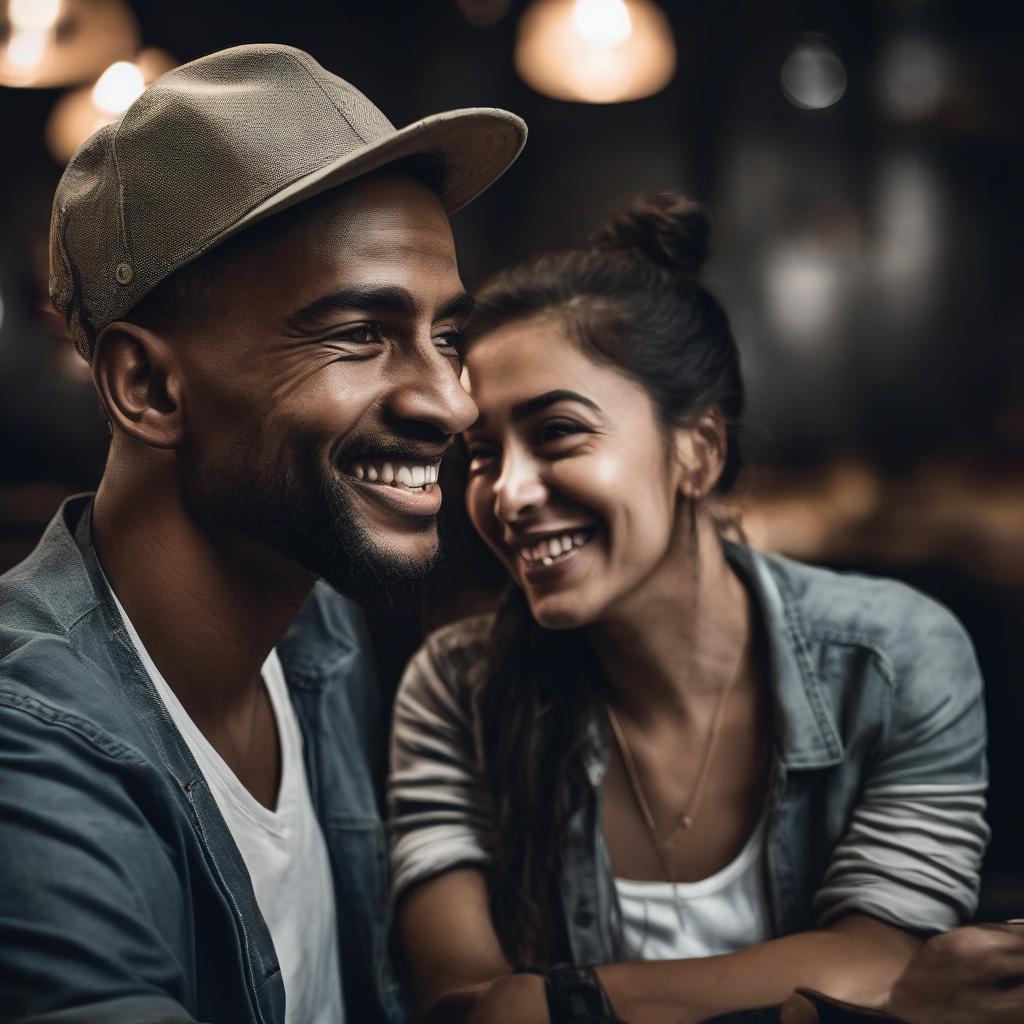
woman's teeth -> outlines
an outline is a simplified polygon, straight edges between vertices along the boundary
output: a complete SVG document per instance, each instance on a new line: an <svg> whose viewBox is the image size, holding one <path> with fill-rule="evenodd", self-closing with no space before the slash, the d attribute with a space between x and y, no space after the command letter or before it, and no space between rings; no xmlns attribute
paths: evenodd
<svg viewBox="0 0 1024 1024"><path fill-rule="evenodd" d="M358 480L392 486L400 486L411 489L418 489L437 483L440 465L423 463L404 463L383 461L377 462L361 461L353 464L349 473Z"/></svg>
<svg viewBox="0 0 1024 1024"><path fill-rule="evenodd" d="M546 538L534 544L524 546L519 549L520 557L529 565L550 565L559 560L573 550L586 544L591 538L591 534L580 531L576 531L552 537Z"/></svg>

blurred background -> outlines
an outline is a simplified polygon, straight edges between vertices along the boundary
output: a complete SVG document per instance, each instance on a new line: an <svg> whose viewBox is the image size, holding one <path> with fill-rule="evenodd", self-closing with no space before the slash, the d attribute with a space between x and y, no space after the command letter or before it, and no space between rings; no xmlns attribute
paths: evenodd
<svg viewBox="0 0 1024 1024"><path fill-rule="evenodd" d="M950 605L972 634L987 681L991 736L993 842L986 863L981 918L1024 914L1024 488L1024 280L1021 235L1024 224L1024 34L1018 5L976 0L821 0L443 0L265 4L235 0L0 0L0 370L0 571L27 554L64 496L96 486L107 444L86 365L75 355L47 301L47 233L51 195L68 156L92 130L123 112L147 82L176 64L229 45L272 40L298 45L365 92L398 126L441 109L481 105L505 106L526 118L532 134L524 154L500 184L453 219L464 279L471 288L511 259L585 235L629 196L643 189L678 189L707 203L715 226L715 248L706 279L729 311L743 352L750 397L746 452L749 468L738 507L747 534L756 544L812 562L901 578ZM465 539L457 492L449 486L447 531L458 539L424 617L413 603L373 617L384 673L392 682L422 630L488 598L497 579L482 547Z"/></svg>

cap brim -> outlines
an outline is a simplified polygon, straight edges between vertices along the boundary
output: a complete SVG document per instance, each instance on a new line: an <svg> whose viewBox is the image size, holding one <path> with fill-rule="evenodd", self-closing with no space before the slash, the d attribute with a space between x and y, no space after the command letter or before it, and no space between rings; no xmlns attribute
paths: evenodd
<svg viewBox="0 0 1024 1024"><path fill-rule="evenodd" d="M526 142L527 128L524 120L509 112L494 108L468 108L433 115L413 123L385 138L353 151L293 182L266 199L212 242L218 244L245 227L307 199L406 157L424 154L437 155L443 168L440 198L447 212L457 211L479 195L498 179L517 158Z"/></svg>

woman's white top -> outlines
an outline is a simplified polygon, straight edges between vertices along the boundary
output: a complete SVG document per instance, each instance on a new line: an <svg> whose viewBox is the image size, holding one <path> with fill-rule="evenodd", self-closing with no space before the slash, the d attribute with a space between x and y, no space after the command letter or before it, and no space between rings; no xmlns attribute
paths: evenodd
<svg viewBox="0 0 1024 1024"><path fill-rule="evenodd" d="M276 651L272 649L261 671L274 714L281 750L281 778L276 807L272 810L262 805L244 786L191 719L150 656L115 594L114 600L138 654L170 716L193 755L238 848L249 873L257 903L267 925L280 963L285 992L286 1024L340 1024L344 1021L333 884L326 846L310 798L302 753L302 737Z"/></svg>
<svg viewBox="0 0 1024 1024"><path fill-rule="evenodd" d="M729 953L748 946L768 941L773 937L770 917L765 864L765 827L762 819L736 858L716 873L699 881L674 883L639 881L617 878L615 883L622 915L623 931L627 949L632 958L646 960L684 959Z"/></svg>

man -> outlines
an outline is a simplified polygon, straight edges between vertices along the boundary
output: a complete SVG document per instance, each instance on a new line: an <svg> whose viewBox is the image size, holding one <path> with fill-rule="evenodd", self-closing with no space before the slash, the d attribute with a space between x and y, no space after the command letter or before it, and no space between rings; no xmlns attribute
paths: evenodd
<svg viewBox="0 0 1024 1024"><path fill-rule="evenodd" d="M459 385L458 330L470 303L460 283L447 214L470 200L508 168L526 139L524 123L507 112L481 109L436 115L397 132L367 99L300 50L255 44L216 53L170 72L145 92L120 122L94 135L72 159L57 189L51 231L51 294L80 352L88 359L113 438L98 494L71 499L59 511L34 554L0 580L0 1020L35 1022L328 1024L399 1019L403 1009L388 964L387 862L376 802L384 737L365 634L355 606L317 581L353 597L372 596L426 571L437 551L437 467L450 438L473 420L476 410Z"/></svg>

